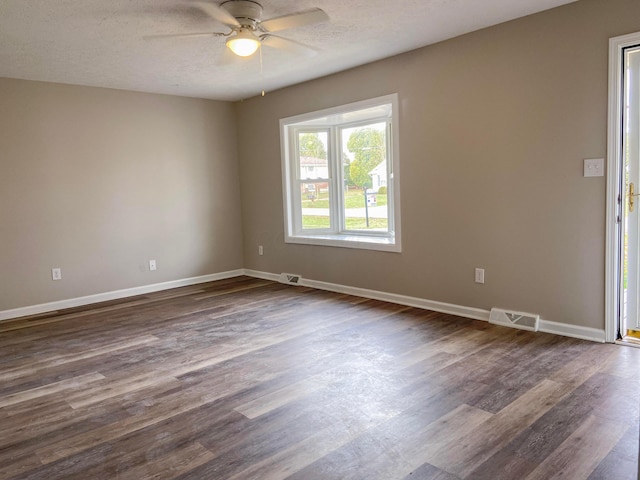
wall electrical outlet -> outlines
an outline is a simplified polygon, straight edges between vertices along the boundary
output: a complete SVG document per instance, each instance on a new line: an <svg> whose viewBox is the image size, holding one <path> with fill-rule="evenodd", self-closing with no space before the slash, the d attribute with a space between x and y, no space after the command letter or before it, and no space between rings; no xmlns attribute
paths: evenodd
<svg viewBox="0 0 640 480"><path fill-rule="evenodd" d="M259 245L258 248L258 253L261 257L264 253L263 246L261 245Z"/></svg>
<svg viewBox="0 0 640 480"><path fill-rule="evenodd" d="M476 268L475 271L475 282L480 284L484 284L485 282L484 276L485 274L485 270L480 268Z"/></svg>
<svg viewBox="0 0 640 480"><path fill-rule="evenodd" d="M52 268L52 280L60 280L62 279L61 268Z"/></svg>
<svg viewBox="0 0 640 480"><path fill-rule="evenodd" d="M157 268L156 260L149 260L149 269L150 271L154 271L158 269Z"/></svg>

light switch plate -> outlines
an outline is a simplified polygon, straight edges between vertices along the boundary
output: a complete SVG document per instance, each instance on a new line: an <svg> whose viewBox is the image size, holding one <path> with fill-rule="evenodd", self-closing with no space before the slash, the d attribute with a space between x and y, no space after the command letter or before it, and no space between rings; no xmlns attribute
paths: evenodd
<svg viewBox="0 0 640 480"><path fill-rule="evenodd" d="M593 159L584 159L584 177L597 177L604 176L604 158L595 158Z"/></svg>

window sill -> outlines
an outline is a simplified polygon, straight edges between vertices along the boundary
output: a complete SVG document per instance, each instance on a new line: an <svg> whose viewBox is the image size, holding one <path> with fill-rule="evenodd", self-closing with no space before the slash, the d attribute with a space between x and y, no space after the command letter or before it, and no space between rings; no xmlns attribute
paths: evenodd
<svg viewBox="0 0 640 480"><path fill-rule="evenodd" d="M395 237L380 237L361 235L329 234L324 235L313 235L285 236L285 243L326 246L372 250L401 253L401 246Z"/></svg>

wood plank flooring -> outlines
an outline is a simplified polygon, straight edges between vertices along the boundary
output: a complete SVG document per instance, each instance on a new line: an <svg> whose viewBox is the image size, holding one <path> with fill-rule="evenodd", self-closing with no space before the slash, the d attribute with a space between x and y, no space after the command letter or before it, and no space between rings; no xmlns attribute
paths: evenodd
<svg viewBox="0 0 640 480"><path fill-rule="evenodd" d="M361 298L242 277L0 323L0 479L212 479L379 479L383 480L456 479L601 479L630 480L637 478L640 394L640 349L596 343L499 327L482 322Z"/></svg>

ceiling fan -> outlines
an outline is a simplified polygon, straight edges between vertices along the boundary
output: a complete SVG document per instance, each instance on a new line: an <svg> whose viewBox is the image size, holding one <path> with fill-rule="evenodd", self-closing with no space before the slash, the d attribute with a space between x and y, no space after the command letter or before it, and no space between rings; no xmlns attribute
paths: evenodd
<svg viewBox="0 0 640 480"><path fill-rule="evenodd" d="M270 19L262 20L262 5L255 0L226 0L219 5L202 1L193 2L194 6L218 22L230 28L228 33L218 32L166 35L157 35L152 37L183 37L206 36L227 36L226 45L234 54L243 57L251 56L261 45L290 51L296 53L315 53L315 49L296 41L272 34L287 29L328 21L329 17L323 10L316 8Z"/></svg>

